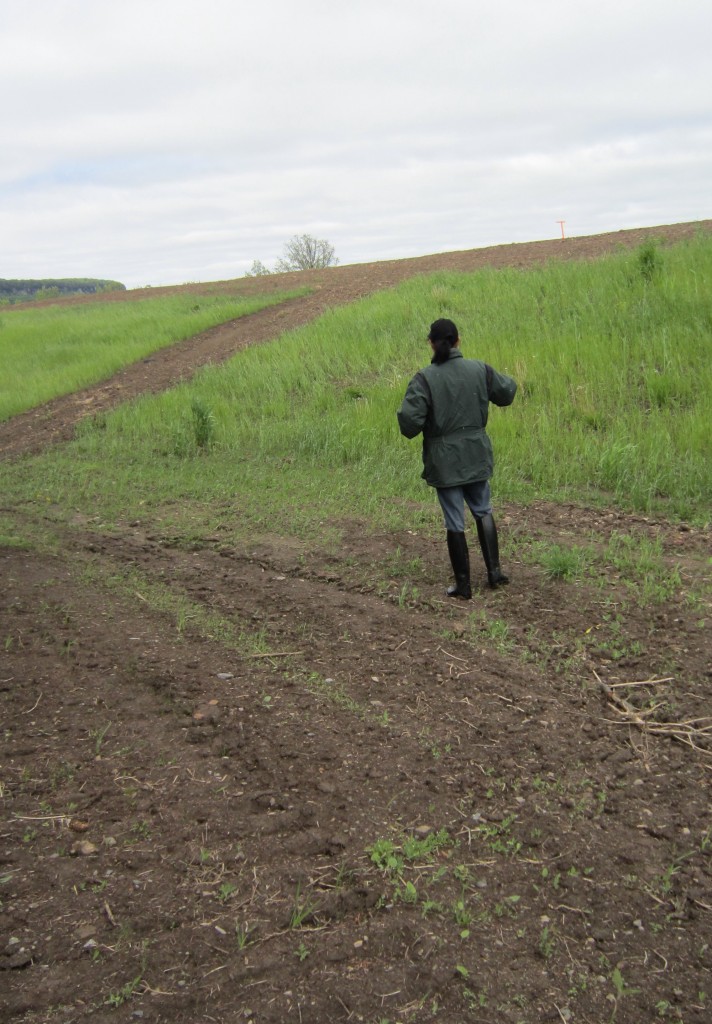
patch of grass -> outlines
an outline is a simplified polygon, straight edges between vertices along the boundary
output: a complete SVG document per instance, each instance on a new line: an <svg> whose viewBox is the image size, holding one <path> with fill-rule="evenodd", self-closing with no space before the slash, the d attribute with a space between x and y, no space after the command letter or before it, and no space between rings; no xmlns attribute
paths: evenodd
<svg viewBox="0 0 712 1024"><path fill-rule="evenodd" d="M610 582L612 570L633 601L642 607L666 602L680 590L682 583L679 567L670 563L659 537L652 538L645 533L625 533L615 530L605 542L600 536L593 536L588 544L547 544L518 535L515 545L517 557L528 562L541 565L548 579L567 582L586 581L605 588ZM693 594L689 600L696 600Z"/></svg>
<svg viewBox="0 0 712 1024"><path fill-rule="evenodd" d="M562 579L568 581L580 579L585 575L590 561L590 556L585 549L575 545L569 548L555 544L542 549L539 557L546 576L550 579Z"/></svg>
<svg viewBox="0 0 712 1024"><path fill-rule="evenodd" d="M0 532L0 548L14 548L24 550L29 550L33 547L28 540L11 530L10 532Z"/></svg>
<svg viewBox="0 0 712 1024"><path fill-rule="evenodd" d="M4 368L0 393L0 421L59 395L71 392L108 377L119 369L177 341L193 336L213 326L279 303L301 292L291 292L255 297L222 295L202 296L182 294L122 302L95 302L85 305L57 306L4 311L0 340L0 359ZM102 416L102 429L107 423Z"/></svg>
<svg viewBox="0 0 712 1024"><path fill-rule="evenodd" d="M640 605L660 604L670 599L681 588L681 579L678 567L666 565L660 538L651 539L645 536L633 536L629 534L613 533L604 556L606 562L614 567L621 575L625 584L634 592Z"/></svg>
<svg viewBox="0 0 712 1024"><path fill-rule="evenodd" d="M176 630L179 635L190 629L208 638L217 640L229 649L236 650L247 655L266 652L266 635L264 630L249 630L211 611L201 604L192 600L175 587L149 578L136 569L112 564L105 558L101 565L91 561L85 562L81 570L82 578L88 582L100 585L131 599L140 601L156 610L173 618Z"/></svg>
<svg viewBox="0 0 712 1024"><path fill-rule="evenodd" d="M390 577L411 579L418 576L422 575L424 567L423 559L418 556L407 558L403 553L401 548L397 547L393 553L382 560L379 564L383 571Z"/></svg>

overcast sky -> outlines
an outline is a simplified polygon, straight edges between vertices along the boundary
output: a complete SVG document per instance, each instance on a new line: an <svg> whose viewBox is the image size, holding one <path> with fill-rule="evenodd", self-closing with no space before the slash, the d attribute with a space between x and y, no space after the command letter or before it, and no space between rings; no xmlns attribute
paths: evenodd
<svg viewBox="0 0 712 1024"><path fill-rule="evenodd" d="M304 233L330 240L343 264L558 237L562 219L568 236L712 218L712 3L702 0L248 0L0 0L0 95L0 278L94 276L118 280L130 287L241 277L256 258L271 267L291 236Z"/></svg>

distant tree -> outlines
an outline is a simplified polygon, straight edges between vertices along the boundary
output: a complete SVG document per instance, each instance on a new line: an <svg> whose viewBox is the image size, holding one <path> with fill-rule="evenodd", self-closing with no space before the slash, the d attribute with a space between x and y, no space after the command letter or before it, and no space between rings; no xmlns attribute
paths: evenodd
<svg viewBox="0 0 712 1024"><path fill-rule="evenodd" d="M246 271L244 277L258 277L270 275L273 272L259 260L255 259L252 264L250 270Z"/></svg>
<svg viewBox="0 0 712 1024"><path fill-rule="evenodd" d="M290 241L285 244L283 258L277 261L276 272L289 272L298 270L319 269L338 264L338 260L335 256L334 248L327 240L318 240L307 234L293 236Z"/></svg>

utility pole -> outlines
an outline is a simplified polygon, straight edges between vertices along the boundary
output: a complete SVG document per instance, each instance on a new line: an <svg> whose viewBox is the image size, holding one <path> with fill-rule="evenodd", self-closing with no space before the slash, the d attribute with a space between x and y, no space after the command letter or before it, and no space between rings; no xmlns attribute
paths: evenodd
<svg viewBox="0 0 712 1024"><path fill-rule="evenodd" d="M563 220L559 220L556 222L560 225L561 231L561 239L564 240L565 238L564 227L565 221Z"/></svg>

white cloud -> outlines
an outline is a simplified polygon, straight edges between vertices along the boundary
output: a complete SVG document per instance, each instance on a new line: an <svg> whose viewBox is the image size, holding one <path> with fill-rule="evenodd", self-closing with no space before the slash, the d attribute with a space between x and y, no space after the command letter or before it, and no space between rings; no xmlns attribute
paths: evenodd
<svg viewBox="0 0 712 1024"><path fill-rule="evenodd" d="M712 217L708 183L712 176L712 64L708 57L712 10L696 0L580 0L504 1L496 6L472 0L366 0L347 6L319 0L266 0L258 5L232 0L125 0L122 5L76 0L36 0L30 5L6 5L0 87L7 98L0 116L3 158L0 164L0 276L95 276L116 278L131 286L239 276L256 257L270 264L292 234L305 231L330 239L343 263L556 236L560 217L574 234Z"/></svg>

